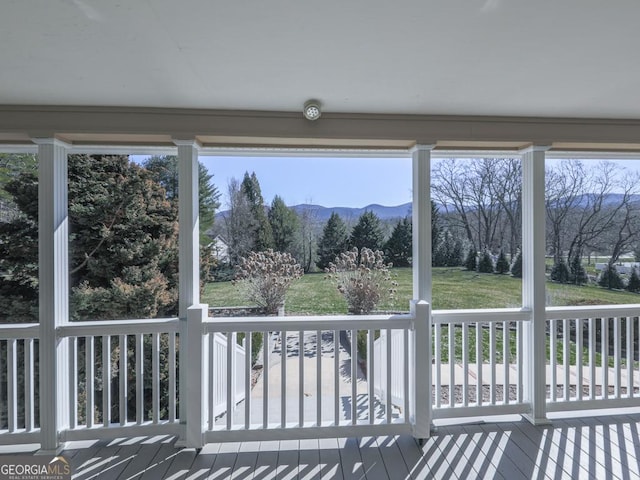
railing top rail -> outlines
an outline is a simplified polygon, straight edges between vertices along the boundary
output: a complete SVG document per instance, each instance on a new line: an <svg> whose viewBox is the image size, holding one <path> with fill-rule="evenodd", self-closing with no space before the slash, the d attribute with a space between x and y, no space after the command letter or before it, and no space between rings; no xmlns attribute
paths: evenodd
<svg viewBox="0 0 640 480"><path fill-rule="evenodd" d="M499 309L481 309L447 310L432 310L432 323L437 324L491 322L516 321L526 321L531 319L531 310L520 308L503 308Z"/></svg>
<svg viewBox="0 0 640 480"><path fill-rule="evenodd" d="M89 336L112 335L144 334L177 332L179 328L179 318L167 318L165 319L146 319L124 320L93 321L71 322L57 328L58 335L62 337L76 337Z"/></svg>
<svg viewBox="0 0 640 480"><path fill-rule="evenodd" d="M285 330L289 331L304 330L339 330L362 329L383 329L387 328L398 329L407 329L412 327L413 316L409 314L398 314L394 315L367 315L313 316L269 317L208 317L204 323L206 332L274 331Z"/></svg>
<svg viewBox="0 0 640 480"><path fill-rule="evenodd" d="M30 339L39 337L39 329L40 325L36 323L16 323L14 324L0 324L0 340L11 339Z"/></svg>
<svg viewBox="0 0 640 480"><path fill-rule="evenodd" d="M577 318L628 317L633 317L640 316L640 304L634 304L632 305L608 305L586 306L550 307L546 307L546 320L552 320L570 318Z"/></svg>

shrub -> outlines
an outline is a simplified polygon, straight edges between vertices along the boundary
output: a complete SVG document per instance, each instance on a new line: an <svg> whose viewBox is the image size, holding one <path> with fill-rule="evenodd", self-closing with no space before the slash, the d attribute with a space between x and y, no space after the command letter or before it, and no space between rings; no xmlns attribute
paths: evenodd
<svg viewBox="0 0 640 480"><path fill-rule="evenodd" d="M475 271L477 267L477 253L474 248L471 248L468 253L466 258L464 262L464 266L466 270L473 271Z"/></svg>
<svg viewBox="0 0 640 480"><path fill-rule="evenodd" d="M495 266L495 273L500 274L504 274L508 273L510 269L510 265L506 258L506 257L503 250L501 250Z"/></svg>
<svg viewBox="0 0 640 480"><path fill-rule="evenodd" d="M479 260L478 265L478 271L482 273L494 273L494 267L492 259L490 254L488 250L485 250Z"/></svg>
<svg viewBox="0 0 640 480"><path fill-rule="evenodd" d="M250 252L247 257L241 257L236 273L234 282L243 288L248 299L264 309L269 314L275 314L280 306L284 304L285 296L287 291L294 280L302 276L303 270L294 258L288 253L276 252L270 249L263 252Z"/></svg>
<svg viewBox="0 0 640 480"><path fill-rule="evenodd" d="M601 273L597 283L602 287L609 289L624 289L624 283L618 272L614 265L610 266L606 266Z"/></svg>
<svg viewBox="0 0 640 480"><path fill-rule="evenodd" d="M634 267L631 272L626 289L630 292L636 293L640 293L640 277L638 273L638 269Z"/></svg>
<svg viewBox="0 0 640 480"><path fill-rule="evenodd" d="M572 284L578 285L587 284L588 278L586 272L582 264L580 255L576 254L573 258L570 265L570 280Z"/></svg>
<svg viewBox="0 0 640 480"><path fill-rule="evenodd" d="M512 276L518 278L522 278L522 255L520 251L519 250L515 257L511 266L511 272Z"/></svg>
<svg viewBox="0 0 640 480"><path fill-rule="evenodd" d="M359 250L355 247L349 251L339 254L326 270L328 277L335 281L339 292L343 295L347 302L349 313L364 314L372 312L386 294L393 295L396 283L391 280L390 270L391 264L385 264L383 258L383 251L373 251L365 247Z"/></svg>
<svg viewBox="0 0 640 480"><path fill-rule="evenodd" d="M561 283L568 283L570 280L570 271L567 265L562 258L555 263L552 268L550 275L551 280Z"/></svg>

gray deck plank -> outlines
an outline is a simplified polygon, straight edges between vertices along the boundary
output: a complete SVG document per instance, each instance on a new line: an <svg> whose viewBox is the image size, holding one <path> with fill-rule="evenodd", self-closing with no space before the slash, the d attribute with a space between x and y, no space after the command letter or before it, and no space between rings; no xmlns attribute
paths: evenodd
<svg viewBox="0 0 640 480"><path fill-rule="evenodd" d="M384 480L389 478L382 456L375 437L364 437L358 439L358 446L364 472L364 477L368 480Z"/></svg>
<svg viewBox="0 0 640 480"><path fill-rule="evenodd" d="M410 478L409 471L397 444L397 437L391 436L385 437L377 437L376 442L384 463L386 471L389 477L396 476L400 478Z"/></svg>
<svg viewBox="0 0 640 480"><path fill-rule="evenodd" d="M320 479L320 467L319 444L318 439L306 439L304 440L300 440L299 445L299 470L298 475L301 480L305 480Z"/></svg>
<svg viewBox="0 0 640 480"><path fill-rule="evenodd" d="M338 440L334 438L329 438L325 439L319 439L320 476L321 479L326 480L343 480L343 476L340 461L340 454L338 448Z"/></svg>
<svg viewBox="0 0 640 480"><path fill-rule="evenodd" d="M211 473L212 468L215 462L216 456L220 448L220 444L216 443L214 444L209 444L205 445L195 458L189 470L185 476L185 480L211 480L216 477Z"/></svg>
<svg viewBox="0 0 640 480"><path fill-rule="evenodd" d="M342 475L345 480L353 479L363 479L365 473L358 443L358 440L354 438L348 438L346 439L339 439L338 441L340 457L340 463L342 470Z"/></svg>
<svg viewBox="0 0 640 480"><path fill-rule="evenodd" d="M277 480L292 480L298 478L299 442L298 440L280 441L278 457L278 465L276 475Z"/></svg>
<svg viewBox="0 0 640 480"><path fill-rule="evenodd" d="M193 463L198 455L197 450L192 448L184 448L177 452L167 470L165 476L165 480L179 480L184 479L190 470Z"/></svg>
<svg viewBox="0 0 640 480"><path fill-rule="evenodd" d="M423 452L413 437L405 436L399 436L395 439L406 466L409 471L410 478L414 480L428 478L432 478L429 467L424 457Z"/></svg>

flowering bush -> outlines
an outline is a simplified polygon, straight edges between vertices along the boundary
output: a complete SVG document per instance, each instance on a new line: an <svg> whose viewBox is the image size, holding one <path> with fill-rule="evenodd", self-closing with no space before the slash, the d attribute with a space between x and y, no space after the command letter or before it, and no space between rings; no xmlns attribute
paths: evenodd
<svg viewBox="0 0 640 480"><path fill-rule="evenodd" d="M285 296L287 291L294 280L302 276L303 272L302 268L290 254L277 252L270 249L263 252L250 252L247 257L241 257L237 269L234 282L243 288L248 299L264 309L269 314L275 314L280 306L284 304Z"/></svg>
<svg viewBox="0 0 640 480"><path fill-rule="evenodd" d="M352 250L340 254L325 270L329 277L335 281L339 292L346 298L349 313L362 314L369 313L374 310L385 294L391 296L395 293L396 282L392 281L390 273L391 264L385 264L382 251L373 251L365 247L359 252L355 246Z"/></svg>

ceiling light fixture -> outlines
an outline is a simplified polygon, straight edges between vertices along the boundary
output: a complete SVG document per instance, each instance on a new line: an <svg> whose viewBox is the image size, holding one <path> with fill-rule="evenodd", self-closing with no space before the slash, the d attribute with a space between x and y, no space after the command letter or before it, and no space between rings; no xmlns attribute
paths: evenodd
<svg viewBox="0 0 640 480"><path fill-rule="evenodd" d="M308 100L304 105L303 112L304 116L307 120L314 121L320 118L321 115L320 102L316 100Z"/></svg>

